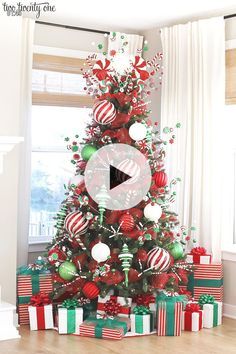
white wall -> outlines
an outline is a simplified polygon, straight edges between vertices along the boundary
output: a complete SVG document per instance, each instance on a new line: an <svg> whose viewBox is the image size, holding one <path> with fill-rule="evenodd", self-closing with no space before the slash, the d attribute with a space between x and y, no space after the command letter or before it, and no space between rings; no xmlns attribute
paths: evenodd
<svg viewBox="0 0 236 354"><path fill-rule="evenodd" d="M0 196L1 200L0 219L0 282L2 288L2 298L14 304L15 303L16 283L16 265L17 231L17 194L18 172L18 146L4 158L4 171L0 178ZM15 19L10 19L6 16L2 16L0 22L0 46L1 50L0 63L0 107L1 111L0 120L0 135L19 135L19 93L20 69L18 65L20 52L20 30L19 21Z"/></svg>

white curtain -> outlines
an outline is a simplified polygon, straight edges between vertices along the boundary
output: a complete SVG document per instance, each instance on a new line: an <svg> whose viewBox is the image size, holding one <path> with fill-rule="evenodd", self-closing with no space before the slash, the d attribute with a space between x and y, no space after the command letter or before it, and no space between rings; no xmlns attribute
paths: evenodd
<svg viewBox="0 0 236 354"><path fill-rule="evenodd" d="M161 29L161 35L164 58L164 69L161 106L161 121L162 127L174 127L177 122L181 122L181 129L177 130L176 143L168 147L167 162L167 171L171 177L180 177L182 181L177 187L177 199L176 210L180 216L180 220L183 225L192 225L197 228L196 235L199 245L203 246L213 253L214 260L218 262L221 258L221 216L222 198L221 177L220 172L222 168L220 129L221 130L225 96L224 92L225 88L225 46L224 21L222 16Z"/></svg>
<svg viewBox="0 0 236 354"><path fill-rule="evenodd" d="M22 18L21 35L21 65L20 70L21 74L20 91L20 135L24 137L24 144L21 144L19 169L18 210L18 233L17 256L17 264L20 265L27 264L28 258L28 238L29 222L30 198L31 160L31 117L32 95L32 71L33 49L33 43L35 20L27 18Z"/></svg>
<svg viewBox="0 0 236 354"><path fill-rule="evenodd" d="M132 55L141 55L142 51L143 43L143 36L132 34L127 34L118 32L114 32L117 34L115 35L114 36L112 31L108 39L108 55L110 55L110 51L114 49L117 53L118 52L123 48L123 54ZM126 41L128 45L123 45Z"/></svg>

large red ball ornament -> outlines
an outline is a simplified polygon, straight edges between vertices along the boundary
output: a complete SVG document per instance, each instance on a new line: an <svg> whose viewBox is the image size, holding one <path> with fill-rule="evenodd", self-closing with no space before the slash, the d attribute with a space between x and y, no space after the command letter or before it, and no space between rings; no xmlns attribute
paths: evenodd
<svg viewBox="0 0 236 354"><path fill-rule="evenodd" d="M121 231L125 232L129 232L133 230L135 226L135 224L134 219L132 215L128 213L125 213L120 217L119 222Z"/></svg>
<svg viewBox="0 0 236 354"><path fill-rule="evenodd" d="M157 246L148 252L147 267L148 268L154 269L161 273L162 272L164 272L169 269L170 265L170 256L169 252L164 249Z"/></svg>
<svg viewBox="0 0 236 354"><path fill-rule="evenodd" d="M89 222L80 211L75 211L77 212L73 212L69 213L65 219L65 227L68 232L73 235L81 235L87 232Z"/></svg>
<svg viewBox="0 0 236 354"><path fill-rule="evenodd" d="M95 121L99 124L104 125L111 124L109 123L113 122L116 116L116 110L114 104L106 100L102 100L95 103L95 104L93 107L93 117Z"/></svg>
<svg viewBox="0 0 236 354"><path fill-rule="evenodd" d="M167 174L163 171L159 171L155 172L153 176L155 183L155 184L158 188L165 187L167 185L168 177L167 179Z"/></svg>
<svg viewBox="0 0 236 354"><path fill-rule="evenodd" d="M83 294L89 299L94 299L99 295L100 291L100 290L97 285L93 282L91 281L87 281L89 282L86 282L82 289Z"/></svg>
<svg viewBox="0 0 236 354"><path fill-rule="evenodd" d="M139 281L140 277L139 279L139 272L135 269L131 268L129 271L128 275L128 279L130 283L133 283Z"/></svg>

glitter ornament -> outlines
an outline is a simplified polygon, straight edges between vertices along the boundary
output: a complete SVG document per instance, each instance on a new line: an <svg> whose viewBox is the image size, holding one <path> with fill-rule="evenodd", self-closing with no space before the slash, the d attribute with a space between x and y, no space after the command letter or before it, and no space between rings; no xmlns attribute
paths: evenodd
<svg viewBox="0 0 236 354"><path fill-rule="evenodd" d="M101 226L103 222L103 216L106 210L107 202L110 198L109 193L108 195L106 187L107 186L103 185L102 186L99 193L96 196L97 201L98 199L98 207L100 216L99 221Z"/></svg>
<svg viewBox="0 0 236 354"><path fill-rule="evenodd" d="M64 222L68 212L68 206L66 205L62 205L62 206L59 212L57 213L56 218L56 223L55 228L56 226L57 230L62 230L64 226Z"/></svg>
<svg viewBox="0 0 236 354"><path fill-rule="evenodd" d="M118 256L118 257L121 261L122 262L121 266L125 274L125 286L128 287L128 275L131 265L132 260L133 258L133 254L130 253L127 244L124 244L120 253Z"/></svg>
<svg viewBox="0 0 236 354"><path fill-rule="evenodd" d="M155 184L158 188L165 187L167 184L167 174L163 171L158 171L154 173L153 177Z"/></svg>
<svg viewBox="0 0 236 354"><path fill-rule="evenodd" d="M171 255L172 255L175 260L177 260L183 258L183 256L184 252L183 247L181 243L176 241L177 242L173 242L169 247L169 251Z"/></svg>
<svg viewBox="0 0 236 354"><path fill-rule="evenodd" d="M88 161L91 157L97 150L97 148L93 145L85 145L82 149L81 151L81 155L83 159L83 160Z"/></svg>
<svg viewBox="0 0 236 354"><path fill-rule="evenodd" d="M170 265L170 256L169 252L164 249L157 246L150 251L148 252L147 259L147 268L154 269L159 272L161 273L162 272L167 271Z"/></svg>
<svg viewBox="0 0 236 354"><path fill-rule="evenodd" d="M89 299L94 299L99 295L100 291L97 285L95 285L97 284L91 281L87 281L89 282L86 282L82 289L83 294Z"/></svg>
<svg viewBox="0 0 236 354"><path fill-rule="evenodd" d="M116 110L114 104L106 100L102 100L104 101L100 101L96 102L93 108L93 117L96 123L103 125L107 125L114 121L116 116Z"/></svg>
<svg viewBox="0 0 236 354"><path fill-rule="evenodd" d="M133 216L127 212L120 217L119 222L121 231L126 232L132 231L133 230L135 226L135 222Z"/></svg>
<svg viewBox="0 0 236 354"><path fill-rule="evenodd" d="M76 273L76 265L75 267L74 263L68 261L64 261L59 267L58 272L61 278L65 280L70 281L75 277Z"/></svg>
<svg viewBox="0 0 236 354"><path fill-rule="evenodd" d="M91 251L91 254L94 260L95 260L99 263L101 262L105 262L108 258L110 255L110 248L105 244L101 242L100 242L93 246L93 247Z"/></svg>
<svg viewBox="0 0 236 354"><path fill-rule="evenodd" d="M145 139L147 132L146 126L144 124L137 122L136 122L130 126L129 130L129 134L132 139L136 141L139 141Z"/></svg>

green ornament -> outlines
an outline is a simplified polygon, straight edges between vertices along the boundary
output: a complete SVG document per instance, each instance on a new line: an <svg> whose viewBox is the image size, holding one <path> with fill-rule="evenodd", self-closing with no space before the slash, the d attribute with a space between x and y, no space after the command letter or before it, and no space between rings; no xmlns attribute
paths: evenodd
<svg viewBox="0 0 236 354"><path fill-rule="evenodd" d="M106 56L107 54L107 52L103 52L103 55Z"/></svg>
<svg viewBox="0 0 236 354"><path fill-rule="evenodd" d="M77 152L79 148L78 147L77 145L73 145L72 148L71 148L73 152Z"/></svg>
<svg viewBox="0 0 236 354"><path fill-rule="evenodd" d="M61 278L65 280L70 281L74 278L76 274L76 270L77 270L75 265L74 264L74 263L68 261L64 261L59 267L59 274Z"/></svg>
<svg viewBox="0 0 236 354"><path fill-rule="evenodd" d="M83 160L88 161L91 157L97 150L97 148L95 146L91 145L85 145L82 150L81 153L81 157L82 155Z"/></svg>
<svg viewBox="0 0 236 354"><path fill-rule="evenodd" d="M148 51L148 46L144 46L143 49L143 51Z"/></svg>
<svg viewBox="0 0 236 354"><path fill-rule="evenodd" d="M112 32L112 36L115 37L116 36L116 32Z"/></svg>
<svg viewBox="0 0 236 354"><path fill-rule="evenodd" d="M177 241L173 243L169 246L169 251L171 255L172 255L175 260L177 260L183 257L184 251L182 246L180 242Z"/></svg>
<svg viewBox="0 0 236 354"><path fill-rule="evenodd" d="M124 35L121 35L121 39L124 39Z"/></svg>
<svg viewBox="0 0 236 354"><path fill-rule="evenodd" d="M166 134L170 132L170 131L169 127L165 127L164 129L163 127L163 132Z"/></svg>
<svg viewBox="0 0 236 354"><path fill-rule="evenodd" d="M181 126L180 122L179 124L178 122L176 125L176 128L180 128Z"/></svg>
<svg viewBox="0 0 236 354"><path fill-rule="evenodd" d="M103 45L102 44L98 44L98 49L100 49L100 51L103 47Z"/></svg>

